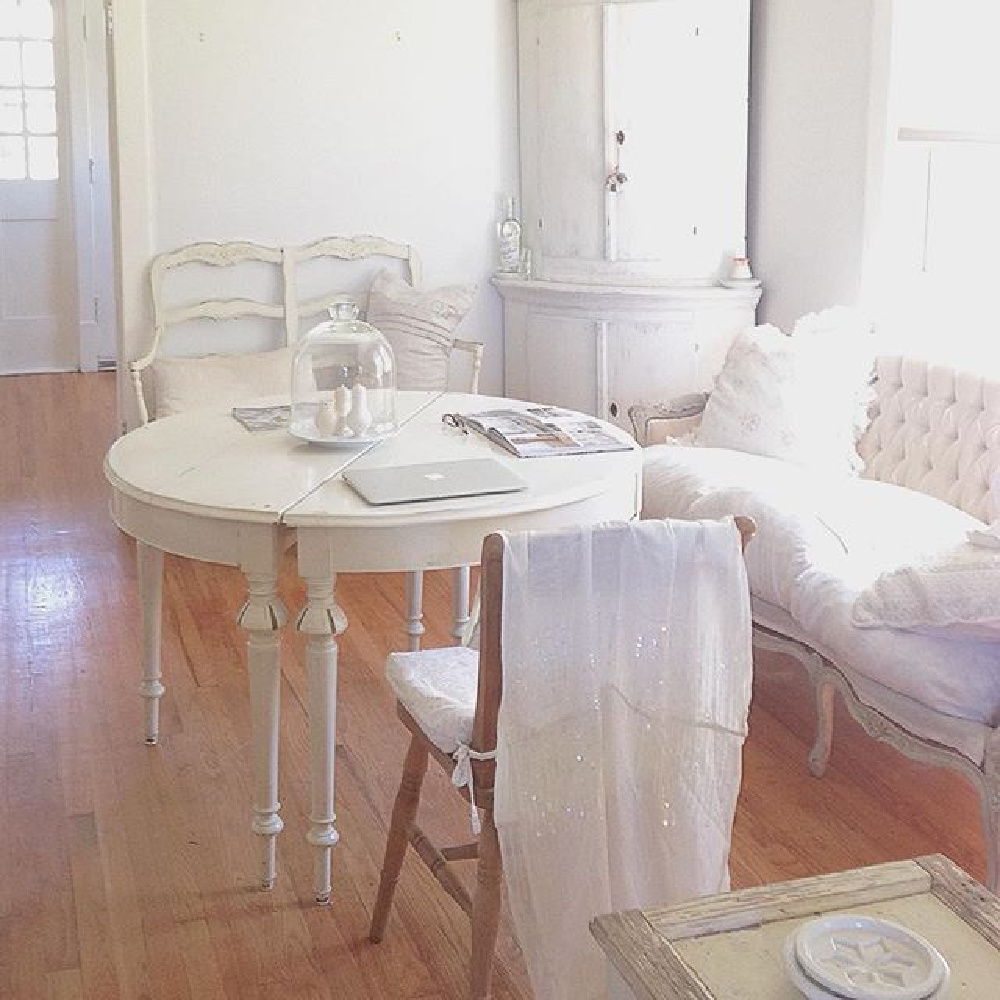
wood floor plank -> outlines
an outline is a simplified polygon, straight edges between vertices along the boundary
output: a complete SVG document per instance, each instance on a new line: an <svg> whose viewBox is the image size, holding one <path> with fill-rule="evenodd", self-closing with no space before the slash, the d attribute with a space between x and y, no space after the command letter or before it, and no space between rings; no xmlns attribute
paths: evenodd
<svg viewBox="0 0 1000 1000"><path fill-rule="evenodd" d="M117 1000L122 996L114 966L114 932L109 919L108 904L105 889L105 876L94 814L83 814L71 817L67 824L67 833L71 863L71 879L69 885L75 908L74 916L80 945L79 968L85 996Z"/></svg>
<svg viewBox="0 0 1000 1000"><path fill-rule="evenodd" d="M48 1000L87 1000L82 976L79 969L71 969L49 974L47 978Z"/></svg>
<svg viewBox="0 0 1000 1000"><path fill-rule="evenodd" d="M113 374L27 376L0 378L0 421L17 444L0 452L0 809L0 995L18 1000L313 1000L458 1000L465 996L469 946L468 922L419 863L406 858L385 940L373 946L367 932L390 811L407 743L382 672L386 653L402 646L403 576L351 575L338 579L338 595L351 624L339 643L337 812L341 841L333 853L333 904L318 908L312 901L312 850L305 841L309 800L304 642L290 628L283 634L280 794L286 828L278 840L278 883L271 893L257 890L258 845L250 830L251 758L244 636L234 620L245 593L239 572L171 557L165 559L162 740L156 748L142 744L143 707L138 693L140 636L134 545L110 524L101 462L115 432ZM980 879L985 869L976 797L956 775L912 762L870 739L838 708L832 765L823 780L810 777L804 763L812 732L812 703L800 668L779 655L759 658L731 863L735 888L942 850ZM445 842L467 840L467 811L442 774L429 772L420 821ZM524 962L505 912L499 940L495 996L501 1000L529 1000ZM449 642L449 573L429 573L424 581L427 642ZM304 594L289 553L278 589L289 609L301 606ZM54 415L70 412L81 433L69 435Z"/></svg>

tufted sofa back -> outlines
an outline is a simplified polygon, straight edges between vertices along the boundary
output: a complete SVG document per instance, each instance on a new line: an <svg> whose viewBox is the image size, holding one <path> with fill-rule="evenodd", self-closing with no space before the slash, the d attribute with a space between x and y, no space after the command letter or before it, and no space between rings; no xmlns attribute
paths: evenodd
<svg viewBox="0 0 1000 1000"><path fill-rule="evenodd" d="M864 477L910 487L945 501L986 522L1000 517L1000 497L990 487L1000 473L1000 381L985 379L977 375L900 356L879 357L876 367L876 394L872 419L857 447L864 462Z"/></svg>

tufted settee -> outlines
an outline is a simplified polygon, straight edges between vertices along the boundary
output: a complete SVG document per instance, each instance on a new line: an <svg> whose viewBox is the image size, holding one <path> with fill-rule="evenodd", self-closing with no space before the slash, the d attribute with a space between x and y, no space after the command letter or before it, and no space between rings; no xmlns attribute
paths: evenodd
<svg viewBox="0 0 1000 1000"><path fill-rule="evenodd" d="M808 766L815 775L823 774L831 752L834 699L838 690L851 713L870 735L919 760L952 768L971 780L979 792L990 887L1000 889L1000 608L987 624L863 620L858 610L880 586L934 563L934 552L969 551L969 537L990 541L988 523L1000 517L1000 498L990 491L1000 472L1000 382L899 356L878 358L869 421L856 445L863 466L859 477L729 448L657 444L646 447L643 517L714 517L733 512L753 516L759 531L745 552L752 595L756 647L791 654L806 668L815 693L818 721ZM1000 550L976 546L972 558L986 560L988 573L1000 574Z"/></svg>

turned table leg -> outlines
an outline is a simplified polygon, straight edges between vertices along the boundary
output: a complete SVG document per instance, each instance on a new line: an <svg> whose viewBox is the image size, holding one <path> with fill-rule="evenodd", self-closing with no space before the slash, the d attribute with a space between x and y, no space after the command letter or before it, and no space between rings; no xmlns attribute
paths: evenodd
<svg viewBox="0 0 1000 1000"><path fill-rule="evenodd" d="M470 566L454 567L451 572L452 599L453 607L453 619L452 636L460 640L464 638L466 629L470 620Z"/></svg>
<svg viewBox="0 0 1000 1000"><path fill-rule="evenodd" d="M419 651L421 643L421 637L425 631L422 606L423 602L423 573L419 571L410 571L405 574L405 592L406 616L405 631L408 637L408 651Z"/></svg>
<svg viewBox="0 0 1000 1000"><path fill-rule="evenodd" d="M297 621L297 629L307 637L306 658L309 682L309 712L311 787L310 827L306 840L315 847L314 870L314 892L317 903L329 903L331 891L331 850L340 838L335 826L334 790L334 763L336 732L337 635L344 631L347 620L334 601L332 576L325 574L321 576L305 576L307 602Z"/></svg>
<svg viewBox="0 0 1000 1000"><path fill-rule="evenodd" d="M137 571L140 599L143 643L141 695L145 701L145 743L152 745L158 743L159 729L159 709L160 699L165 691L161 678L162 594L163 551L137 540Z"/></svg>
<svg viewBox="0 0 1000 1000"><path fill-rule="evenodd" d="M251 721L254 767L254 787L252 831L263 839L260 879L262 889L273 888L276 870L276 836L283 828L278 797L278 757L280 701L280 630L286 619L285 610L276 593L276 577L273 573L257 574L247 572L248 598L238 616L238 623L248 632L248 666L251 708Z"/></svg>

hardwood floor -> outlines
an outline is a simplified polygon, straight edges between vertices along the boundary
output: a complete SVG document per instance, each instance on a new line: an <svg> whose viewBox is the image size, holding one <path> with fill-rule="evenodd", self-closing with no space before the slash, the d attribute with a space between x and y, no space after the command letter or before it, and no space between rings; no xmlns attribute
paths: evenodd
<svg viewBox="0 0 1000 1000"><path fill-rule="evenodd" d="M468 952L466 919L412 858L406 864L385 941L374 947L366 935L392 800L406 744L381 672L386 653L401 640L403 577L353 576L338 580L338 595L351 623L341 642L337 802L341 844L335 849L333 905L320 909L311 901L311 853L304 840L308 802L303 647L292 631L284 637L281 784L285 830L278 842L278 885L268 894L254 888L257 855L250 831L249 713L242 636L234 620L243 596L238 572L166 558L162 740L158 748L144 746L138 682L140 639L133 546L109 520L100 461L115 434L113 374L0 378L0 575L3 597L0 625L0 997L22 1000L333 998L440 1000L464 997ZM732 881L738 887L940 851L982 879L984 862L975 795L957 775L912 763L870 739L840 711L832 765L824 780L809 778L804 763L811 730L812 708L798 666L776 656L758 660L743 785L733 842ZM424 823L436 835L464 838L467 813L439 774L431 773ZM516 943L504 921L495 989L497 998L530 997ZM428 641L443 643L450 608L446 574L427 575ZM282 586L285 603L296 607L303 597L289 564Z"/></svg>

